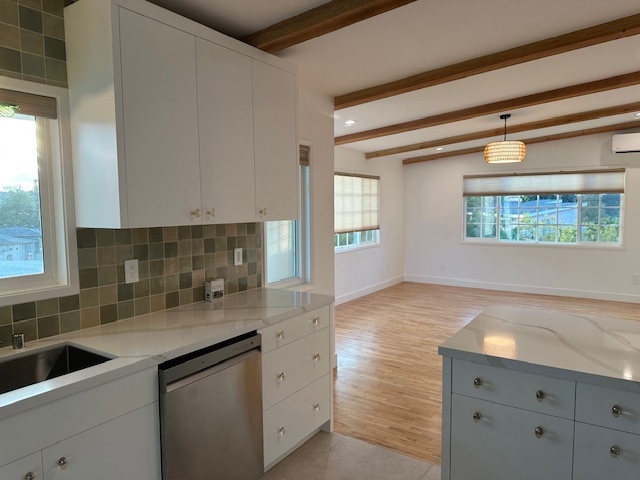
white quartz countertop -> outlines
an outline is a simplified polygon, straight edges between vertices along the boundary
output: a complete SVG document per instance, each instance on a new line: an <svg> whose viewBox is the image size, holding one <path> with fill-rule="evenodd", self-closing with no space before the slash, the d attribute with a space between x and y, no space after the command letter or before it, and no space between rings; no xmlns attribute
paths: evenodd
<svg viewBox="0 0 640 480"><path fill-rule="evenodd" d="M226 296L221 300L214 302L201 302L61 335L27 343L26 348L18 352L7 348L0 349L0 360L14 356L29 354L56 344L73 344L114 359L102 364L0 395L0 419L62 397L159 364L165 361L265 327L330 304L335 300L332 296L275 289L257 289Z"/></svg>
<svg viewBox="0 0 640 480"><path fill-rule="evenodd" d="M622 387L626 384L636 389L640 384L640 322L629 320L524 308L494 306L486 309L472 321L439 346L439 353L444 356L508 367L513 366L526 370L575 380L592 381Z"/></svg>

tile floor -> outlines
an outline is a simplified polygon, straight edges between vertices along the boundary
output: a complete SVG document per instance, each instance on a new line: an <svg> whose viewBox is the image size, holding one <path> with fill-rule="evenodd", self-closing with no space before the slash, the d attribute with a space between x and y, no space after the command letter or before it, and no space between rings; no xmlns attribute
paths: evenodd
<svg viewBox="0 0 640 480"><path fill-rule="evenodd" d="M319 432L294 452L266 473L261 480L440 480L440 466L421 461L363 441L336 433Z"/></svg>

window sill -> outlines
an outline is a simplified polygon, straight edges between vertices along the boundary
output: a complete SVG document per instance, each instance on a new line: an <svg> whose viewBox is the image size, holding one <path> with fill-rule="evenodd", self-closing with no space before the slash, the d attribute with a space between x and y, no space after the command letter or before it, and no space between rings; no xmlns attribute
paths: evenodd
<svg viewBox="0 0 640 480"><path fill-rule="evenodd" d="M582 243L578 244L568 243L549 243L527 242L502 242L491 240L471 239L467 239L459 242L460 245L486 246L501 247L528 247L551 248L562 248L571 249L594 250L624 251L625 249L623 244L613 244L609 245L605 244L592 244Z"/></svg>
<svg viewBox="0 0 640 480"><path fill-rule="evenodd" d="M339 249L334 248L334 253L337 254L347 253L356 251L361 250L363 250L380 247L380 243L377 243L373 244L368 244L349 247L343 247Z"/></svg>
<svg viewBox="0 0 640 480"><path fill-rule="evenodd" d="M269 288L280 289L298 291L309 291L313 289L312 285L303 281L302 279L298 278L294 279L285 280L268 284L264 287Z"/></svg>

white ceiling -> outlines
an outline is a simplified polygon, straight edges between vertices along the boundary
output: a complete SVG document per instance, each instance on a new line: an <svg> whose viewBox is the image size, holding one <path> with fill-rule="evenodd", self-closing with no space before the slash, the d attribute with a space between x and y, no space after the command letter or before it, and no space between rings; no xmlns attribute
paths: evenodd
<svg viewBox="0 0 640 480"><path fill-rule="evenodd" d="M639 13L640 3L636 0L587 1L583 0L420 0L289 48L277 54L299 65L299 77L302 87L334 97L455 63ZM335 135L340 136L443 113L633 72L640 71L640 35L638 35L408 93L337 111L335 123ZM316 0L152 0L157 3L236 37L245 35L324 3ZM639 86L511 111L510 124L519 124L569 114L640 101ZM498 114L350 144L345 147L367 152L500 127L504 124ZM565 126L510 135L514 139L523 139L580 129L632 121L638 117L628 114ZM445 147L450 150L487 144L487 139ZM436 152L432 149L406 153L387 158L407 158ZM343 122L348 119L357 120L356 126L345 127Z"/></svg>

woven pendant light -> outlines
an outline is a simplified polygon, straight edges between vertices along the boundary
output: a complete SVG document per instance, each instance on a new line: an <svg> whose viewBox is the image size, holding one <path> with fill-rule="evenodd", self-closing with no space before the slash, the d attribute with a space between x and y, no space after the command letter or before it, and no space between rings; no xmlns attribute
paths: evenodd
<svg viewBox="0 0 640 480"><path fill-rule="evenodd" d="M524 143L520 141L506 141L507 124L507 120L512 115L508 114L504 114L499 117L504 120L504 140L500 141L492 142L486 145L484 152L485 160L488 163L510 163L521 162L524 160L526 152L526 147Z"/></svg>

